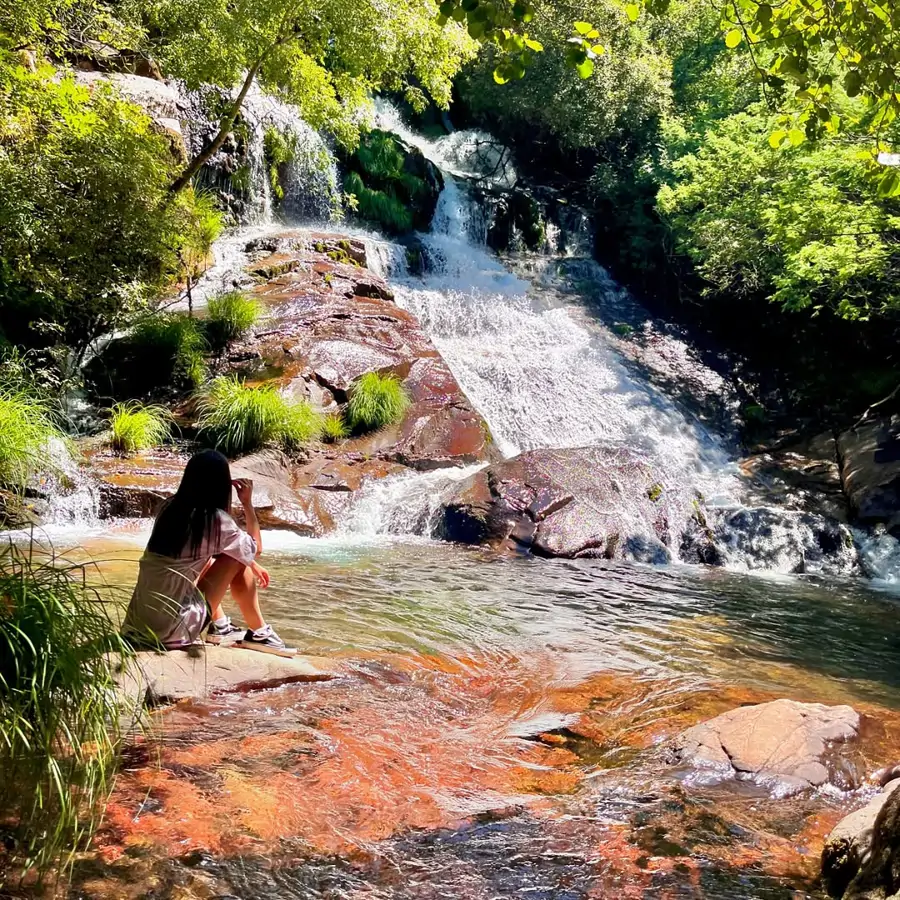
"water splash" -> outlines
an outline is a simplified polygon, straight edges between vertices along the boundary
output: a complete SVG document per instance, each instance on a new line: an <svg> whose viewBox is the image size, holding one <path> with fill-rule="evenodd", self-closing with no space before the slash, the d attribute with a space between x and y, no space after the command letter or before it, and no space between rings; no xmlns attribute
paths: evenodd
<svg viewBox="0 0 900 900"><path fill-rule="evenodd" d="M245 99L241 112L240 125L234 130L240 134L243 148L235 141L229 141L212 157L200 177L206 187L219 192L243 224L267 224L273 220L275 204L265 148L266 131L273 128L293 147L293 157L278 178L284 194L279 211L292 218L303 220L330 221L340 208L341 198L336 159L325 139L302 118L294 107L263 91L255 84ZM211 111L222 99L212 87L189 92L183 86L180 90L186 121L186 140L191 153L198 153L217 131L218 121ZM241 196L246 197L246 202L236 201Z"/></svg>

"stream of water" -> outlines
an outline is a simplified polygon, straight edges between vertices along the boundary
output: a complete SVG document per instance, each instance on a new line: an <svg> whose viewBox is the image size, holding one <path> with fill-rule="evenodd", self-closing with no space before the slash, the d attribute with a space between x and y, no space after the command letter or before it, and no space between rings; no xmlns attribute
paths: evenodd
<svg viewBox="0 0 900 900"><path fill-rule="evenodd" d="M430 523L443 491L473 470L391 478L363 489L337 535L316 541L277 533L263 536L272 583L264 598L266 614L301 651L340 666L336 679L185 703L154 716L154 739L139 743L129 758L99 836L97 859L76 869L72 896L348 900L680 898L792 898L821 895L815 880L822 838L840 815L870 792L830 789L779 801L745 783L706 784L667 764L665 742L685 727L745 703L781 697L853 705L867 717L860 767L869 772L900 755L900 609L889 585L846 576L859 570L858 551L849 540L826 557L816 547L816 521L777 507L748 508L728 435L629 365L615 334L617 322L643 327L648 316L591 261L549 257L501 262L483 247L483 223L464 186L479 135L456 134L435 143L412 135L382 106L380 122L402 131L448 172L432 232L421 237L430 268L423 278L406 272L405 249L367 233L370 263L393 282L398 303L418 316L507 456L529 448L615 443L642 449L667 482L698 492L733 525L728 569L503 558L430 540ZM127 591L149 524L137 522L80 532L66 526L52 533L57 550L98 558L103 578ZM662 335L656 357L679 378L729 405L727 384L676 337ZM208 289L238 278L245 233L223 244ZM812 576L791 576L800 559Z"/></svg>

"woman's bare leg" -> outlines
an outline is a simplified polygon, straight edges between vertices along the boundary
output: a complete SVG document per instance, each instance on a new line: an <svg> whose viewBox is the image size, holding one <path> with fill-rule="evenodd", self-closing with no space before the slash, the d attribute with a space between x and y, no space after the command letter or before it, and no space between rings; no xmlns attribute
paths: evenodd
<svg viewBox="0 0 900 900"><path fill-rule="evenodd" d="M210 609L213 620L223 617L222 602L229 588L248 628L255 630L264 626L265 622L260 611L256 578L250 569L231 557L221 555L207 568L198 583L198 588L204 596Z"/></svg>

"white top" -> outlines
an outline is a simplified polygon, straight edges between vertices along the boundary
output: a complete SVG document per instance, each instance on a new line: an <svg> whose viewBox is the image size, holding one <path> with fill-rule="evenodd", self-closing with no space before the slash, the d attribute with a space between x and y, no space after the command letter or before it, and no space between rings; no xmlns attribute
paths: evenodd
<svg viewBox="0 0 900 900"><path fill-rule="evenodd" d="M258 548L255 540L240 528L229 514L220 510L217 515L219 535L211 540L206 536L196 555L189 555L173 558L146 551L141 560L138 580L125 617L123 633L146 643L154 638L168 649L180 649L196 642L208 619L208 609L205 599L196 585L202 571L212 557L226 555L249 567L255 560ZM189 542L184 549L186 554L191 553Z"/></svg>

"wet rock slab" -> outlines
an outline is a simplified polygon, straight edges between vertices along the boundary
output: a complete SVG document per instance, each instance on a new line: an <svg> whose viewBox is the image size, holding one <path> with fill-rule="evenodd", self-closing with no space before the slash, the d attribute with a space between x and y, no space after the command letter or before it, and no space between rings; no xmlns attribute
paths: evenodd
<svg viewBox="0 0 900 900"><path fill-rule="evenodd" d="M863 524L885 523L892 528L900 524L900 416L894 416L849 430L839 435L837 445L842 481L854 515Z"/></svg>
<svg viewBox="0 0 900 900"><path fill-rule="evenodd" d="M465 481L443 508L443 534L448 540L528 551L539 556L572 558L583 557L628 558L654 562L668 562L669 513L678 499L670 496L641 455L625 448L596 446L586 448L558 450L534 450L484 469Z"/></svg>
<svg viewBox="0 0 900 900"><path fill-rule="evenodd" d="M396 305L389 284L366 267L366 251L363 243L336 235L287 232L254 244L259 257L247 270L257 282L253 292L269 309L270 323L233 352L234 369L253 378L255 372L278 381L285 392L327 407L345 402L354 380L369 371L393 375L402 380L413 401L403 422L375 434L346 442L345 450L423 470L487 461L493 455L487 426L468 401L446 364L414 316Z"/></svg>
<svg viewBox="0 0 900 900"><path fill-rule="evenodd" d="M710 773L719 778L734 778L751 781L783 797L830 783L848 787L847 780L853 776L841 767L835 753L837 745L847 745L859 736L860 717L851 707L801 703L789 700L776 700L768 703L736 709L688 729L675 739L672 749L675 761Z"/></svg>
<svg viewBox="0 0 900 900"><path fill-rule="evenodd" d="M128 699L150 706L162 705L189 698L203 698L219 692L246 690L295 682L328 680L336 675L336 669L327 659L299 656L289 659L242 648L205 645L185 650L161 652L138 652L120 679L121 690Z"/></svg>

